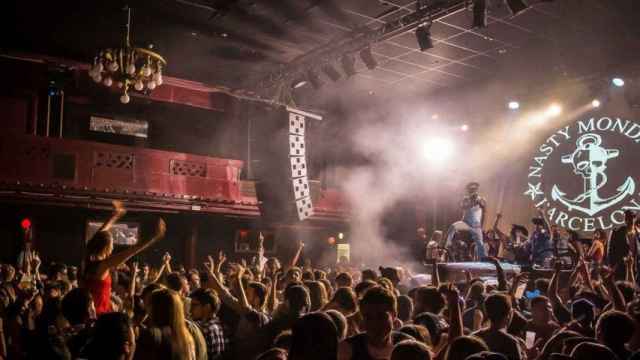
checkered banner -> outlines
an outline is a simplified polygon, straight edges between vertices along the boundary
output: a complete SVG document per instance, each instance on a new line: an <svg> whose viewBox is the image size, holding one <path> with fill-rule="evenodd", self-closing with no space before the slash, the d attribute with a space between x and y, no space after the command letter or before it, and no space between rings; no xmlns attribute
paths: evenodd
<svg viewBox="0 0 640 360"><path fill-rule="evenodd" d="M306 122L305 121L307 117L318 119L322 119L316 115L308 113L292 108L286 108L289 112L289 153L291 168L292 190L295 200L299 220L303 220L313 215L313 207L307 175L305 135Z"/></svg>

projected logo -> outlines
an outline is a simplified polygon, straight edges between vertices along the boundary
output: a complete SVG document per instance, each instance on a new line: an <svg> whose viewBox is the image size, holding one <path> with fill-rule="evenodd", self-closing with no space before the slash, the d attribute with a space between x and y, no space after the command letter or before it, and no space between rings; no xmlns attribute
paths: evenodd
<svg viewBox="0 0 640 360"><path fill-rule="evenodd" d="M547 203L550 205L549 216L552 221L561 226L576 230L592 231L598 228L607 229L624 222L623 209L640 210L640 204L635 197L636 183L631 173L635 170L634 154L638 149L629 147L640 143L640 125L631 121L604 117L599 119L582 120L558 130L541 145L529 168L527 189L524 193L539 207ZM629 153L629 160L624 159L625 151Z"/></svg>

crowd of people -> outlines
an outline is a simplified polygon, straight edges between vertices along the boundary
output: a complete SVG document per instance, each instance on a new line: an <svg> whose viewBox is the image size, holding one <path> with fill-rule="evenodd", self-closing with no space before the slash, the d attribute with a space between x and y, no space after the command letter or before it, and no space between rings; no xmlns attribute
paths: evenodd
<svg viewBox="0 0 640 360"><path fill-rule="evenodd" d="M636 297L636 259L638 228L635 214L628 210L626 224L614 230L609 240L600 232L597 236L603 247L583 252L571 267L554 256L547 272L520 272L509 279L496 255L489 251L487 261L495 266L496 281L488 281L467 270L462 282L441 282L436 259L429 264L427 277L415 276L403 266L362 269L338 265L328 269L315 269L310 261L297 265L304 246L301 242L293 259L286 261L266 257L261 241L255 260L231 262L223 253L210 256L202 268L188 269L176 264L167 252L158 268L130 260L163 237L167 226L159 218L155 236L115 253L109 230L126 212L120 202L114 202L114 214L87 243L84 261L78 268L61 264L42 264L37 252L27 247L14 264L2 264L0 283L0 359L160 359L321 360L474 360L478 359L543 360L577 359L622 360L640 358L640 301ZM547 229L549 241L558 241L562 229ZM427 285L417 280L429 278Z"/></svg>

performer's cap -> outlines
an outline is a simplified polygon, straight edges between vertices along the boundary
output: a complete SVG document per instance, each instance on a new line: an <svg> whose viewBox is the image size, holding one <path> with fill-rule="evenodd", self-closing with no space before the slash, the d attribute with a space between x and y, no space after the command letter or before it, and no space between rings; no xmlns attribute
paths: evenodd
<svg viewBox="0 0 640 360"><path fill-rule="evenodd" d="M477 182L469 182L466 187L468 191L477 190L479 187L479 183Z"/></svg>

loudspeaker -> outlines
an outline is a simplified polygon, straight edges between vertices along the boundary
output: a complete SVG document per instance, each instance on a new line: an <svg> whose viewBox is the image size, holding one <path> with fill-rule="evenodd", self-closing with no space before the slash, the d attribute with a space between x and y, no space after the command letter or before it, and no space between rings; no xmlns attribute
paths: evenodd
<svg viewBox="0 0 640 360"><path fill-rule="evenodd" d="M305 139L307 118L310 114L290 108L277 108L255 126L255 131L258 136L254 136L256 167L255 165L256 181L256 192L262 216L266 221L273 222L295 219L302 221L313 215L313 205L308 176L306 140Z"/></svg>

